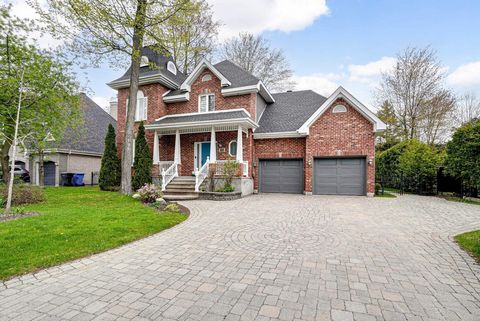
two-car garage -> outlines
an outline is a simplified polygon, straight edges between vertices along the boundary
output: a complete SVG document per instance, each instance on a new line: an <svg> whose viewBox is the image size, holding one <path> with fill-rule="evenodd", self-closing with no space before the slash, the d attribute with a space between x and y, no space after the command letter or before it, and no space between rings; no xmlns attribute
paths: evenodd
<svg viewBox="0 0 480 321"><path fill-rule="evenodd" d="M315 158L313 162L313 175L312 179L313 189L313 194L340 195L366 195L366 162L365 157L342 157L340 158ZM304 189L304 163L303 159L266 159L259 161L259 191L263 193L303 193Z"/></svg>

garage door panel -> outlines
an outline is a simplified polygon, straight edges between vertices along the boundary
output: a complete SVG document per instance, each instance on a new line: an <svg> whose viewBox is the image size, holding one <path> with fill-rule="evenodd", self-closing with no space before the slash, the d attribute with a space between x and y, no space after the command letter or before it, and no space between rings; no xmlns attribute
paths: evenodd
<svg viewBox="0 0 480 321"><path fill-rule="evenodd" d="M279 159L277 160L260 160L260 192L271 193L303 193L303 160L295 159L296 160Z"/></svg>
<svg viewBox="0 0 480 321"><path fill-rule="evenodd" d="M365 195L365 158L333 158L331 159L316 159L314 162L314 194L322 194L355 195Z"/></svg>

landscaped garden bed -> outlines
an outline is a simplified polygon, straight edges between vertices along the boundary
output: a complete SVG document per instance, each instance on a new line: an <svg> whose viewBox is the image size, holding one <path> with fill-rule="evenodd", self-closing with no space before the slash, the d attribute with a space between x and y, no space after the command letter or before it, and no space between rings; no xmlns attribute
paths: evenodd
<svg viewBox="0 0 480 321"><path fill-rule="evenodd" d="M189 216L180 210L173 212L165 210L161 211L143 204L128 196L124 196L116 192L104 192L95 187L69 188L45 188L45 196L46 200L41 203L24 206L26 212L36 212L42 215L31 217L27 217L10 221L0 222L0 279L7 279L13 276L30 272L108 250L153 234L169 228L185 220Z"/></svg>
<svg viewBox="0 0 480 321"><path fill-rule="evenodd" d="M241 191L235 192L209 192L205 191L199 193L199 198L205 200L223 201L227 201L239 199L243 196L242 195Z"/></svg>

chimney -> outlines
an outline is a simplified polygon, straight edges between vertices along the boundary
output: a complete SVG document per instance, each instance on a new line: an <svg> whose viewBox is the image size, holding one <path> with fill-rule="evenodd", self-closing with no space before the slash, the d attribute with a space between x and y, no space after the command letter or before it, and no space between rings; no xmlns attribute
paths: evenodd
<svg viewBox="0 0 480 321"><path fill-rule="evenodd" d="M117 97L112 97L110 100L109 110L109 114L116 120L117 120L118 106L118 102Z"/></svg>

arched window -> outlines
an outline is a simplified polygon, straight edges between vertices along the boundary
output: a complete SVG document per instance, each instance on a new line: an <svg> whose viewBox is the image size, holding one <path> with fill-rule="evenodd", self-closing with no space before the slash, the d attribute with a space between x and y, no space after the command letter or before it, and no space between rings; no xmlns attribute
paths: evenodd
<svg viewBox="0 0 480 321"><path fill-rule="evenodd" d="M201 81L202 79L202 82L210 81L212 78L210 74L206 74L202 77Z"/></svg>
<svg viewBox="0 0 480 321"><path fill-rule="evenodd" d="M177 73L177 69L175 65L172 61L168 61L167 66L167 70L171 72L172 74L176 75Z"/></svg>
<svg viewBox="0 0 480 321"><path fill-rule="evenodd" d="M333 108L332 112L335 113L342 113L347 112L347 108L343 105L337 105Z"/></svg>
<svg viewBox="0 0 480 321"><path fill-rule="evenodd" d="M145 97L143 91L139 90L137 93L137 102L135 116L135 121L142 121L147 119L148 105L148 97ZM128 107L129 99L127 99L126 104L126 110L128 110Z"/></svg>
<svg viewBox="0 0 480 321"><path fill-rule="evenodd" d="M236 156L237 152L237 142L236 140L232 140L231 142L230 140L229 147L229 155L232 156Z"/></svg>
<svg viewBox="0 0 480 321"><path fill-rule="evenodd" d="M140 67L150 66L149 65L149 60L147 56L142 56L141 58Z"/></svg>

